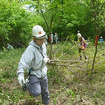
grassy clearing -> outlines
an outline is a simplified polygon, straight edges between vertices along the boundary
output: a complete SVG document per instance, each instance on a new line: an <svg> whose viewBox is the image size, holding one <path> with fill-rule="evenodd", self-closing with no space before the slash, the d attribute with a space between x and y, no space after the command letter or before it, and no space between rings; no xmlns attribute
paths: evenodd
<svg viewBox="0 0 105 105"><path fill-rule="evenodd" d="M48 73L49 83L50 101L50 105L104 105L105 101L105 83L104 85L105 77L105 50L104 45L99 45L98 47L98 51L96 59L94 71L93 70L91 75L91 72L92 62L94 54L94 46L90 46L86 49L86 53L88 56L88 61L86 62L83 57L82 62L78 62L79 55L77 46L69 44L70 43L65 43L65 45L63 44L53 45L53 59L55 59L59 58L59 60L71 60L71 62L64 63L62 62L57 63L59 64L76 65L72 67L50 66L48 64ZM17 74L16 74L18 63L23 52L24 52L25 48L21 48L23 49L17 49L9 51L1 51L0 54L0 104L5 105L42 105L41 102L41 97L33 97L27 92L22 92L22 91L19 84L18 85ZM48 46L48 56L50 51L50 46ZM63 56L61 55L65 53L67 52L68 53ZM72 61L77 61L73 64ZM70 50L70 51L67 50L71 49Z"/></svg>

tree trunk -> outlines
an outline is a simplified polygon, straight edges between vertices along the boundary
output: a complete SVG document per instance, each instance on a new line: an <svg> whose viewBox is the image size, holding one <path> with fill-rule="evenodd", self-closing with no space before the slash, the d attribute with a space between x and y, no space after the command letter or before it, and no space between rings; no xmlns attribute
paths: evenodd
<svg viewBox="0 0 105 105"><path fill-rule="evenodd" d="M97 34L99 38L100 31L99 27L99 23L97 23L98 18L99 14L99 0L98 0L96 4L95 5L95 1L93 0L92 0L92 4L93 12L93 16L95 20L94 19L95 26L96 36ZM94 66L97 53L97 43L95 46L95 51L93 61L91 72L92 71L94 70Z"/></svg>

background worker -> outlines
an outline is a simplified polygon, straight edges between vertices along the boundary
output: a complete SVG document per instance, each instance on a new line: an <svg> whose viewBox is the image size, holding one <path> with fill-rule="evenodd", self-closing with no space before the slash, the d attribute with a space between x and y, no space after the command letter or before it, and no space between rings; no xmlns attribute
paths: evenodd
<svg viewBox="0 0 105 105"><path fill-rule="evenodd" d="M54 38L56 45L58 42L58 36L56 32Z"/></svg>
<svg viewBox="0 0 105 105"><path fill-rule="evenodd" d="M84 51L86 47L86 42L84 38L82 37L80 33L78 33L77 36L78 36L79 48L79 53L80 59L78 60L82 60L82 56L81 53L83 50L83 54L85 58L86 61L87 59L87 58L85 54L85 51Z"/></svg>
<svg viewBox="0 0 105 105"><path fill-rule="evenodd" d="M47 47L48 41L47 43L48 37L49 36L45 35L45 43Z"/></svg>
<svg viewBox="0 0 105 105"><path fill-rule="evenodd" d="M51 33L48 38L49 39L49 43L51 43Z"/></svg>
<svg viewBox="0 0 105 105"><path fill-rule="evenodd" d="M53 33L51 31L51 43L53 43L54 39Z"/></svg>
<svg viewBox="0 0 105 105"><path fill-rule="evenodd" d="M8 43L7 46L7 50L15 49L14 48L14 47Z"/></svg>
<svg viewBox="0 0 105 105"><path fill-rule="evenodd" d="M49 96L48 85L47 70L46 63L50 60L47 57L46 51L46 47L44 42L45 38L45 34L46 34L41 26L37 25L33 27L32 32L33 39L29 44L29 45L23 54L21 58L18 66L18 70L17 72L18 76L18 80L20 84L23 88L23 89L26 88L32 96L39 96L41 94L42 99L42 103L45 105L48 105L49 103ZM27 82L25 81L24 76L24 71L27 69L29 72L29 78Z"/></svg>
<svg viewBox="0 0 105 105"><path fill-rule="evenodd" d="M99 40L102 45L103 43L103 37L101 35Z"/></svg>

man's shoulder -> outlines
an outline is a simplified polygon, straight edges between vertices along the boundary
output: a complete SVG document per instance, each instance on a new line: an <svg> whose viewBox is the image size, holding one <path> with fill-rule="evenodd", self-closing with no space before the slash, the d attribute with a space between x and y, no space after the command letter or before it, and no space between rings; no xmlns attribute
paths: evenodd
<svg viewBox="0 0 105 105"><path fill-rule="evenodd" d="M31 51L35 51L36 47L35 49L35 46L34 46L30 44L29 44L27 48L25 49Z"/></svg>
<svg viewBox="0 0 105 105"><path fill-rule="evenodd" d="M83 38L82 36L82 40L85 40L84 36Z"/></svg>

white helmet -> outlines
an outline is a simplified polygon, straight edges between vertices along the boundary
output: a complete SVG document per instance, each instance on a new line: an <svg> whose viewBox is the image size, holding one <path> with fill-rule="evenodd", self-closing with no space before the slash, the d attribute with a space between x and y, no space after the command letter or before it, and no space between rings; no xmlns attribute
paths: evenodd
<svg viewBox="0 0 105 105"><path fill-rule="evenodd" d="M81 36L81 34L79 33L77 35L79 39Z"/></svg>
<svg viewBox="0 0 105 105"><path fill-rule="evenodd" d="M32 29L32 36L37 38L44 37L46 33L45 32L41 26L37 25L35 25Z"/></svg>

